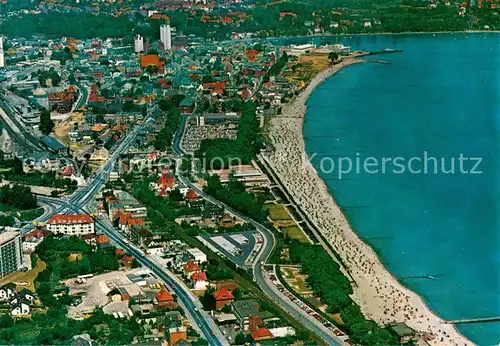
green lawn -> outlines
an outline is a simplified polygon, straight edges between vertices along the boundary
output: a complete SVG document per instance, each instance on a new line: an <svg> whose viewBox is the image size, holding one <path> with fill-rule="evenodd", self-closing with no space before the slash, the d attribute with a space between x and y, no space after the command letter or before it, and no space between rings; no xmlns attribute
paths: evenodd
<svg viewBox="0 0 500 346"><path fill-rule="evenodd" d="M304 243L309 243L309 241L307 237L301 229L297 226L291 226L281 229L292 239L297 240Z"/></svg>
<svg viewBox="0 0 500 346"><path fill-rule="evenodd" d="M21 211L19 213L19 219L23 221L30 221L35 219L43 214L44 212L43 208L39 207L39 208Z"/></svg>
<svg viewBox="0 0 500 346"><path fill-rule="evenodd" d="M291 220L291 218L289 214L286 209L282 206L277 204L267 204L263 206L269 211L269 217L273 220Z"/></svg>

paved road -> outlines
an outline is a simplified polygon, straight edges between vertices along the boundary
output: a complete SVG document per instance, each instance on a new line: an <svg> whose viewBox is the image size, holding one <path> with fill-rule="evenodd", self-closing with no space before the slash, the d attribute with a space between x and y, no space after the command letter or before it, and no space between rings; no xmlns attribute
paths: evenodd
<svg viewBox="0 0 500 346"><path fill-rule="evenodd" d="M139 261L161 279L165 281L174 291L183 305L186 307L186 313L191 319L193 325L198 327L201 332L203 337L208 341L209 345L226 345L228 344L221 332L215 325L212 319L199 305L198 299L193 296L191 291L185 286L181 285L172 273L154 263L151 259L147 258L142 251L129 243L124 241L126 239L115 230L113 226L107 221L97 218L96 223L97 227L109 236L112 240L123 248L129 253L134 255ZM152 121L152 117L148 117L143 123L132 130L113 153L108 160L96 173L90 183L86 186L78 189L66 200L56 199L45 197L39 197L39 201L44 204L50 206L58 206L54 213L60 213L65 211L72 212L88 212L85 208L88 203L92 201L95 195L104 185L107 180L107 178L120 154L124 152L132 142L139 131L142 130L147 123ZM35 221L45 221L49 219L52 213L45 213ZM33 228L28 225L21 230L24 234ZM153 107L149 112L155 112L157 107Z"/></svg>
<svg viewBox="0 0 500 346"><path fill-rule="evenodd" d="M17 120L13 110L10 106L4 99L0 97L0 107L6 113L7 119L2 117L1 120L7 132L13 141L21 147L31 151L35 151L40 152L45 150L40 143L40 140L33 135Z"/></svg>
<svg viewBox="0 0 500 346"><path fill-rule="evenodd" d="M80 82L75 81L73 84L79 89L80 95L73 109L76 111L87 104L87 102L89 94L88 90L86 86Z"/></svg>
<svg viewBox="0 0 500 346"><path fill-rule="evenodd" d="M252 225L263 235L264 243L261 251L257 256L252 266L254 276L254 280L264 293L296 319L306 328L314 333L329 345L344 345L345 343L331 331L300 308L287 297L283 293L279 292L269 279L263 269L263 264L266 263L273 250L275 243L275 238L273 232L261 224L243 215L232 208L209 195L196 185L191 183L185 176L177 175L177 178L184 184L195 191L198 195L241 219L245 222ZM177 160L178 165L181 160ZM175 172L179 172L178 168Z"/></svg>

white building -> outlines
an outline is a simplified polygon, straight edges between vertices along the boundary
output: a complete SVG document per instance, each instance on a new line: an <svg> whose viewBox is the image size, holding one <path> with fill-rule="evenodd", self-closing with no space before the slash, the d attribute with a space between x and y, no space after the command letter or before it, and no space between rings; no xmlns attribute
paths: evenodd
<svg viewBox="0 0 500 346"><path fill-rule="evenodd" d="M0 68L4 68L5 67L4 56L3 41L3 37L0 36Z"/></svg>
<svg viewBox="0 0 500 346"><path fill-rule="evenodd" d="M160 30L160 39L163 44L163 46L165 50L169 50L172 48L171 39L171 29L169 25L161 25Z"/></svg>
<svg viewBox="0 0 500 346"><path fill-rule="evenodd" d="M311 44L304 44L302 45L291 45L288 52L287 53L288 55L299 56L309 53L313 53L316 49L315 45Z"/></svg>
<svg viewBox="0 0 500 346"><path fill-rule="evenodd" d="M203 291L207 289L208 283L207 277L205 272L195 272L191 277L192 283L193 281L194 286L193 290L198 291Z"/></svg>
<svg viewBox="0 0 500 346"><path fill-rule="evenodd" d="M207 262L207 256L202 251L197 248L191 248L186 250L193 258L193 260L199 264L206 262Z"/></svg>
<svg viewBox="0 0 500 346"><path fill-rule="evenodd" d="M89 215L85 214L74 214L70 215L55 215L51 217L48 221L46 226L48 231L58 234L58 233L62 234L79 236L88 234L95 233L95 228L94 221Z"/></svg>
<svg viewBox="0 0 500 346"><path fill-rule="evenodd" d="M283 327L271 328L269 330L275 338L276 337L281 337L292 336L296 334L294 328L287 326Z"/></svg>
<svg viewBox="0 0 500 346"><path fill-rule="evenodd" d="M134 51L137 53L143 52L144 50L144 39L142 36L138 35L134 37Z"/></svg>
<svg viewBox="0 0 500 346"><path fill-rule="evenodd" d="M16 292L16 285L12 283L8 283L0 287L0 301L8 300L9 299L15 296Z"/></svg>
<svg viewBox="0 0 500 346"><path fill-rule="evenodd" d="M43 237L39 238L37 238L33 237L28 240L26 240L22 243L23 247L23 251L26 253L31 253L35 251L37 246L43 241Z"/></svg>
<svg viewBox="0 0 500 346"><path fill-rule="evenodd" d="M28 302L20 301L12 306L11 309L11 314L12 316L16 316L29 315L31 310L29 304L26 303Z"/></svg>
<svg viewBox="0 0 500 346"><path fill-rule="evenodd" d="M19 232L13 231L9 231L0 233L0 278L8 274L19 270L25 266L24 262L24 258L22 250L22 238Z"/></svg>

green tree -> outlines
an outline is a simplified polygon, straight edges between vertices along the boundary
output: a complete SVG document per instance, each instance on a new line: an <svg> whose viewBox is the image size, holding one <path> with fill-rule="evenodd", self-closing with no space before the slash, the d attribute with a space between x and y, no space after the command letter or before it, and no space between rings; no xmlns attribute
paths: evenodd
<svg viewBox="0 0 500 346"><path fill-rule="evenodd" d="M216 309L216 302L215 298L212 294L207 291L202 298L202 303L204 310L208 311L212 311Z"/></svg>
<svg viewBox="0 0 500 346"><path fill-rule="evenodd" d="M12 326L14 325L14 321L12 317L9 315L0 315L0 329L13 327Z"/></svg>
<svg viewBox="0 0 500 346"><path fill-rule="evenodd" d="M332 63L336 62L339 58L339 57L338 53L334 52L329 52L328 57L328 58L331 62Z"/></svg>
<svg viewBox="0 0 500 346"><path fill-rule="evenodd" d="M39 127L41 132L46 135L48 135L52 132L55 125L50 116L50 112L46 109L41 110L40 119L40 123Z"/></svg>
<svg viewBox="0 0 500 346"><path fill-rule="evenodd" d="M247 339L244 333L242 332L241 332L237 334L234 340L234 343L237 345L244 345L246 343Z"/></svg>

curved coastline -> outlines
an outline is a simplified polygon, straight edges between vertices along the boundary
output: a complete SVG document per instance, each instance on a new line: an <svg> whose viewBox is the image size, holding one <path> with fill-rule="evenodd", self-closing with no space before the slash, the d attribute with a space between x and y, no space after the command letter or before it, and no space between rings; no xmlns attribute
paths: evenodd
<svg viewBox="0 0 500 346"><path fill-rule="evenodd" d="M307 156L303 134L303 121L307 109L306 102L317 86L343 68L364 61L354 57L348 57L316 75L302 92L292 101L283 107L282 117L278 116L271 118L269 136L276 150L271 154L266 154L267 161L280 177L283 184L296 201L308 215L312 222L342 259L356 282L352 298L360 307L363 314L379 323L398 322L403 321L415 330L434 338L427 342L432 345L473 345L473 343L458 332L454 325L447 324L428 307L419 295L402 285L384 266L371 246L363 241L353 230L322 179L318 175Z"/></svg>

